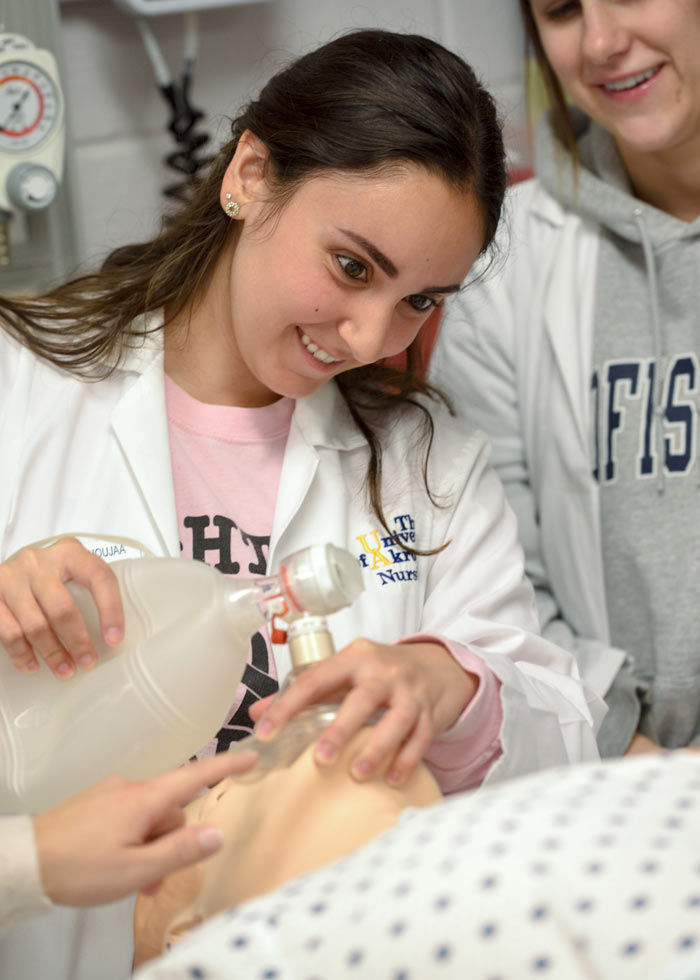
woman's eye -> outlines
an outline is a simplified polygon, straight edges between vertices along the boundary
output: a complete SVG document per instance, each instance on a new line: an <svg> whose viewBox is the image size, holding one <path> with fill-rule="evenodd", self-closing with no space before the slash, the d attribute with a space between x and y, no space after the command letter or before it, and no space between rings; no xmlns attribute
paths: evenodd
<svg viewBox="0 0 700 980"><path fill-rule="evenodd" d="M564 19L572 15L578 11L580 5L578 0L565 0L563 2L548 8L544 13L545 18L551 20L557 20Z"/></svg>
<svg viewBox="0 0 700 980"><path fill-rule="evenodd" d="M421 294L414 294L406 297L406 300L413 309L419 312L425 312L438 306L440 302L428 296Z"/></svg>
<svg viewBox="0 0 700 980"><path fill-rule="evenodd" d="M344 273L348 278L358 281L367 282L369 277L367 266L360 260L350 256L339 254L336 259Z"/></svg>

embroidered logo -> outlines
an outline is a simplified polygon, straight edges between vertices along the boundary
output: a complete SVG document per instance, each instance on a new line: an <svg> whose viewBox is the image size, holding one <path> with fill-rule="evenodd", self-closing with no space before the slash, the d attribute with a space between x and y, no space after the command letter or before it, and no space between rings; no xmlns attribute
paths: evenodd
<svg viewBox="0 0 700 980"><path fill-rule="evenodd" d="M405 550L398 542L413 544L415 540L415 523L410 514L403 514L394 517L390 523L393 527L395 539L374 529L357 536L361 549L358 559L362 567L374 573L382 586L392 583L416 581L418 577L416 556Z"/></svg>

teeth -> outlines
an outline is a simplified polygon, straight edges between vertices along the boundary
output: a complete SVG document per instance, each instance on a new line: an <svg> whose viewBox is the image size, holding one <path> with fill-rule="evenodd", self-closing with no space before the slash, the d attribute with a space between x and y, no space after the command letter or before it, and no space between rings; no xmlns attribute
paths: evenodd
<svg viewBox="0 0 700 980"><path fill-rule="evenodd" d="M604 84L603 88L612 91L623 91L634 87L651 78L655 73L657 69L653 68L618 82Z"/></svg>
<svg viewBox="0 0 700 980"><path fill-rule="evenodd" d="M306 349L318 360L326 364L339 363L340 359L333 358L331 355L324 351L311 341L307 334L301 333L301 340Z"/></svg>

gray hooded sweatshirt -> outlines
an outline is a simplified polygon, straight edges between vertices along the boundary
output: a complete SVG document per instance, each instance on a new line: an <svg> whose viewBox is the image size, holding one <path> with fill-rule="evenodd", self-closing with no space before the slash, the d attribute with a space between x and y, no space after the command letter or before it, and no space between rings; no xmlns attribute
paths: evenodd
<svg viewBox="0 0 700 980"><path fill-rule="evenodd" d="M575 109L572 113L581 162L576 180L545 124L538 133L535 160L538 176L548 191L568 209L599 225L601 237L596 280L591 397L591 471L599 486L603 564L612 643L631 652L606 700L610 709L598 739L603 756L622 753L637 730L668 748L700 742L700 220L685 223L635 198L611 136Z"/></svg>

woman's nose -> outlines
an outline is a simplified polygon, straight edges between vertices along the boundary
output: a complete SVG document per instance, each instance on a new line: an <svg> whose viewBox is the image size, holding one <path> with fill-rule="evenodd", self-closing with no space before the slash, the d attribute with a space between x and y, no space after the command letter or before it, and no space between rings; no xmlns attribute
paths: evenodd
<svg viewBox="0 0 700 980"><path fill-rule="evenodd" d="M370 364L387 355L387 340L391 331L394 309L387 310L385 304L360 304L353 314L343 319L338 326L338 333L348 348L354 360L362 364Z"/></svg>
<svg viewBox="0 0 700 980"><path fill-rule="evenodd" d="M583 6L583 25L582 50L585 58L596 64L604 64L625 51L629 45L630 36L629 31L624 22L624 12L618 9L618 5L610 0L592 0L591 4Z"/></svg>

